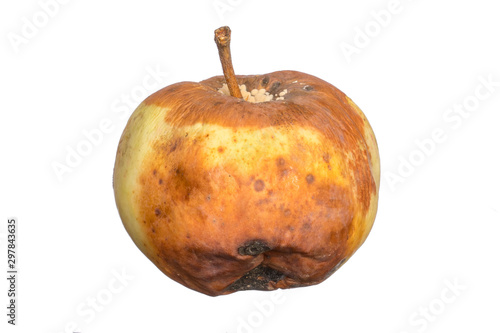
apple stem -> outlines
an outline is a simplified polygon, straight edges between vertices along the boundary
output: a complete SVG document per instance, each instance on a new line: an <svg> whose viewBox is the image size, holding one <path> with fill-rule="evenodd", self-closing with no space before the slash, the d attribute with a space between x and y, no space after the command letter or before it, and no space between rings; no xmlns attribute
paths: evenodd
<svg viewBox="0 0 500 333"><path fill-rule="evenodd" d="M238 98L243 98L238 85L232 64L230 48L231 31L228 26L224 26L215 30L215 41L219 52L219 56L222 66L225 79L231 96Z"/></svg>

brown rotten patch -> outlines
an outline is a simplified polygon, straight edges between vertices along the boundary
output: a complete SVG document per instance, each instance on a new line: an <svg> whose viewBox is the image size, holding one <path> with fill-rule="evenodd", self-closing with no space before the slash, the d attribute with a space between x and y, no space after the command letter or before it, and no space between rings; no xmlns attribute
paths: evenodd
<svg viewBox="0 0 500 333"><path fill-rule="evenodd" d="M373 132L362 112L340 91L332 85L311 75L293 71L282 71L262 75L234 76L226 42L229 30L224 28L216 34L225 75L198 82L181 82L164 88L147 98L133 114L120 140L114 172L114 187L117 204L123 223L136 244L159 269L174 280L192 289L213 296L251 289L266 290L314 285L323 281L336 271L364 242L372 226L377 208L379 176L379 157Z"/></svg>

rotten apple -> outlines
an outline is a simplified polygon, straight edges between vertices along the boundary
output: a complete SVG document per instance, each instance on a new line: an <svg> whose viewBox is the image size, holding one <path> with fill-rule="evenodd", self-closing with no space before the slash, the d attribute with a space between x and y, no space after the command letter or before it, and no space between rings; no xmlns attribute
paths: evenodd
<svg viewBox="0 0 500 333"><path fill-rule="evenodd" d="M365 241L373 225L377 208L380 171L378 150L374 134L364 114L347 96L332 85L316 77L296 71L280 71L262 75L235 76L229 51L230 31L226 26L214 31L224 74L199 82L181 82L165 87L144 100L130 117L119 143L114 170L114 191L120 216L127 231L140 250L167 276L187 287L208 295L222 295L244 290L266 290L314 285L323 281L336 271Z"/></svg>

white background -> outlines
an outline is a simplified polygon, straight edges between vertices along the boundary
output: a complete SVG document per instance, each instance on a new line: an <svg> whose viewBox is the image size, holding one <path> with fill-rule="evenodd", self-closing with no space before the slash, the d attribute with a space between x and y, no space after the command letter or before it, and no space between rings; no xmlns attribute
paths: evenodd
<svg viewBox="0 0 500 333"><path fill-rule="evenodd" d="M0 231L2 271L6 272L6 218L16 216L19 222L18 327L6 324L7 280L0 282L1 332L390 332L500 332L500 259L500 183L499 168L500 54L498 9L491 0L459 1L402 0L352 1L265 1L261 0L131 1L130 0L3 1L0 7L1 36L0 89L1 102L0 125L1 165ZM116 148L126 121L140 101L143 81L150 83L147 94L178 81L199 81L222 73L212 32L221 25L229 25L233 32L231 48L237 74L259 74L289 68L318 76L340 88L358 104L371 122L378 140L383 170L378 218L366 242L344 267L319 286L270 293L244 292L213 298L190 290L168 279L136 248L122 226L114 201L111 182ZM91 146L91 151L58 178L53 165L66 163L68 151L86 144L85 131L96 131L104 120L109 126L101 139ZM162 72L154 88L149 72L155 70ZM350 56L341 50L349 45L357 51ZM435 132L441 133L439 142L429 143ZM456 106L465 110L464 117L453 111ZM125 274L124 281L114 276Z"/></svg>

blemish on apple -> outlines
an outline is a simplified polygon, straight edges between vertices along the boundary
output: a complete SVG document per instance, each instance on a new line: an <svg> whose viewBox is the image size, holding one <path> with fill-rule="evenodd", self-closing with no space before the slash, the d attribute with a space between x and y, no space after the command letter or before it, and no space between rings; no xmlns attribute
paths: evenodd
<svg viewBox="0 0 500 333"><path fill-rule="evenodd" d="M253 240L246 243L242 246L238 248L238 253L241 255L245 255L256 256L264 252L271 250L271 249L265 241L261 240Z"/></svg>
<svg viewBox="0 0 500 333"><path fill-rule="evenodd" d="M259 192L263 190L264 190L265 186L265 184L263 180L259 179L255 181L254 186L255 191Z"/></svg>
<svg viewBox="0 0 500 333"><path fill-rule="evenodd" d="M311 228L311 223L309 222L304 222L302 225L301 229L304 230L310 230Z"/></svg>
<svg viewBox="0 0 500 333"><path fill-rule="evenodd" d="M174 152L178 147L181 143L181 139L179 138L177 138L172 145L172 142L171 144L170 153Z"/></svg>

